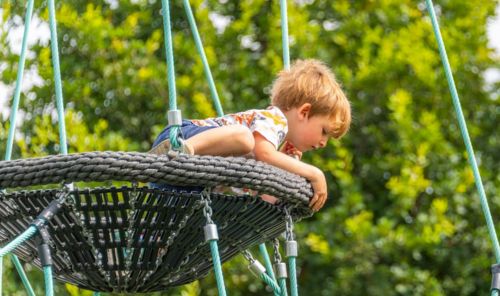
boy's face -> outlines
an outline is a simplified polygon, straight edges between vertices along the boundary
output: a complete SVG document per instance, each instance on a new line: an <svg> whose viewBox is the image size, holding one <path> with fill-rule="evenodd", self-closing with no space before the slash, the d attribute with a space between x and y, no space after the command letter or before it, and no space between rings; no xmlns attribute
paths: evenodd
<svg viewBox="0 0 500 296"><path fill-rule="evenodd" d="M303 152L325 147L329 138L331 121L328 115L319 115L309 116L309 109L303 110L299 109L294 126L290 126L289 133L289 141L299 150Z"/></svg>

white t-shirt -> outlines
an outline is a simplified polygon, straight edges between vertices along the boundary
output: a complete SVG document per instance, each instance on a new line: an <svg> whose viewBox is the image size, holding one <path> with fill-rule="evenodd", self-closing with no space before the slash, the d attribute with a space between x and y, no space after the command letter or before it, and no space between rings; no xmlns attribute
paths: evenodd
<svg viewBox="0 0 500 296"><path fill-rule="evenodd" d="M281 144L282 144L288 131L288 126L286 117L278 107L271 106L264 110L258 109L254 109L232 114L228 114L221 117L204 119L202 120L189 120L194 124L200 126L223 126L240 124L249 128L252 133L257 132L263 136L267 140L274 145L277 150Z"/></svg>

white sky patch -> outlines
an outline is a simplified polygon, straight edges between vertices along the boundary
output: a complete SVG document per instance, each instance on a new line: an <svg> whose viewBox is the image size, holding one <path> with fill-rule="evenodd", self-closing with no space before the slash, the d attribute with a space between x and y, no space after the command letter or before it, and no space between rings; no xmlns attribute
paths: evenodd
<svg viewBox="0 0 500 296"><path fill-rule="evenodd" d="M230 23L231 23L232 19L231 17L222 15L214 12L210 12L212 13L209 13L209 18L213 24L216 29L218 34L222 34Z"/></svg>
<svg viewBox="0 0 500 296"><path fill-rule="evenodd" d="M39 42L44 46L50 46L50 30L48 24L36 17L33 17L30 23L27 42L26 60L35 58L35 52L28 50L31 46ZM12 29L7 28L6 24L2 24L0 27L0 34L8 30L7 41L10 48L15 54L20 55L22 47L22 43L24 32L24 17L15 16L13 22L18 26ZM12 102L14 93L14 85L10 86L0 83L0 118L6 118L9 116L10 106ZM21 91L27 91L33 87L31 86L40 86L43 82L35 69L26 69L25 67L22 83ZM0 72L5 71L5 65L0 65ZM1 16L4 10L0 9L0 14Z"/></svg>
<svg viewBox="0 0 500 296"><path fill-rule="evenodd" d="M495 18L489 20L487 27L487 33L489 41L489 44L491 48L495 49L495 58L500 60L500 5L498 5L496 10L496 14ZM485 72L485 79L488 84L492 84L497 81L500 81L500 69L496 68L492 68Z"/></svg>
<svg viewBox="0 0 500 296"><path fill-rule="evenodd" d="M31 21L29 37L28 38L28 48L39 41L45 46L49 46L50 32L48 24L35 17ZM495 49L495 58L500 58L500 4L497 8L495 17L488 21L487 32L490 47ZM20 54L24 28L24 17L16 16L14 19L15 24L20 25L16 28L8 31L8 39L9 45L16 54ZM6 86L0 82L0 117L7 118L10 108L10 102L14 93L14 86ZM217 31L218 34L222 34L232 20L230 16L226 16L212 12L209 17ZM38 85L42 83L41 79L34 70L25 69L22 91L30 89L34 85ZM497 81L500 81L500 69L493 68L486 71L484 75L487 85L491 85ZM251 36L245 36L240 40L242 47L248 48L255 50L259 48L260 44L254 42ZM118 4L118 0L108 0L106 1L112 8L116 8ZM34 58L34 53L28 50L26 59ZM325 30L334 29L335 24L326 24ZM0 33L8 29L4 23L0 28ZM0 64L0 73L6 69ZM221 4L227 0L220 0ZM0 9L0 16L4 11ZM301 1L307 3L307 0Z"/></svg>

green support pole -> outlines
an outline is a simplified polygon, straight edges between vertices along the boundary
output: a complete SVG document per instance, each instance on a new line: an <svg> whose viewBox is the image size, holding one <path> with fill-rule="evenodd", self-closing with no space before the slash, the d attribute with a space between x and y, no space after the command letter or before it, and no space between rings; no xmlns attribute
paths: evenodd
<svg viewBox="0 0 500 296"><path fill-rule="evenodd" d="M271 261L266 247L265 243L263 243L259 245L259 249L262 256L263 257L267 275L268 275L273 282L276 282L276 279L273 270ZM277 291L273 289L275 296L279 296L280 292L275 292Z"/></svg>
<svg viewBox="0 0 500 296"><path fill-rule="evenodd" d="M4 256L0 257L0 296L2 295L3 279L3 257Z"/></svg>
<svg viewBox="0 0 500 296"><path fill-rule="evenodd" d="M53 296L53 292L54 290L53 286L52 267L50 266L44 266L43 268L45 284L45 290L46 296Z"/></svg>
<svg viewBox="0 0 500 296"><path fill-rule="evenodd" d="M486 220L488 230L493 247L497 263L500 263L500 247L486 196L479 171L471 141L468 132L465 120L458 95L446 52L445 46L440 31L432 0L426 0L427 9L431 18L434 34L438 44L440 55L447 79L453 103L466 149L467 151L469 163L473 171L476 187L480 197L480 201L484 216Z"/></svg>
<svg viewBox="0 0 500 296"><path fill-rule="evenodd" d="M281 291L281 296L288 296L287 292L286 283L286 278L279 278L278 280Z"/></svg>
<svg viewBox="0 0 500 296"><path fill-rule="evenodd" d="M218 116L223 116L224 114L217 91L208 62L197 27L193 13L190 4L189 0L183 0L183 2L193 36L196 46L198 52L201 58L206 78L208 82L211 94Z"/></svg>
<svg viewBox="0 0 500 296"><path fill-rule="evenodd" d="M260 276L261 280L265 282L273 291L275 295L281 295L282 291L280 287L276 282L276 281L271 278L266 274L268 273L262 273Z"/></svg>
<svg viewBox="0 0 500 296"><path fill-rule="evenodd" d="M5 160L9 160L11 159L13 143L15 132L17 117L18 109L20 98L23 77L25 65L26 54L27 42L32 15L33 9L33 0L29 0L27 4L27 8L25 18L25 26L23 35L21 51L18 66L17 76L16 80L16 84L10 117L10 124L7 143L5 155Z"/></svg>
<svg viewBox="0 0 500 296"><path fill-rule="evenodd" d="M289 273L290 273L289 278L290 276L290 292L291 296L298 296L298 288L296 270L296 257L292 256L291 255L288 259Z"/></svg>
<svg viewBox="0 0 500 296"><path fill-rule="evenodd" d="M5 160L11 160L14 139L17 120L17 116L21 92L23 78L25 65L27 47L27 43L34 4L34 0L28 0L25 17L25 24L20 55L16 80L16 84L10 118L10 123L8 136L5 155ZM26 279L25 273L18 259L15 255L12 255L12 260L26 288L29 295L33 295L33 291ZM0 295L2 295L2 289L1 280L3 280L3 257L5 254L0 257Z"/></svg>
<svg viewBox="0 0 500 296"><path fill-rule="evenodd" d="M287 12L287 1L285 0L280 0L281 23L282 33L283 58L284 68L288 70L290 67L289 43L288 23Z"/></svg>
<svg viewBox="0 0 500 296"><path fill-rule="evenodd" d="M35 296L34 290L33 289L24 271L21 263L17 256L13 254L11 254L11 259L17 271L26 290L28 295L31 296Z"/></svg>
<svg viewBox="0 0 500 296"><path fill-rule="evenodd" d="M210 244L210 248L212 256L212 258L214 266L214 270L216 278L217 285L219 293L219 296L226 296L226 292L224 283L224 279L222 271L222 267L221 265L220 258L218 250L217 240L211 240L209 242Z"/></svg>
<svg viewBox="0 0 500 296"><path fill-rule="evenodd" d="M60 153L66 155L67 153L67 141L65 124L64 109L61 78L60 69L59 56L56 24L55 7L54 0L48 0L49 12L49 23L51 35L51 44L52 62L53 66L55 87L56 97L56 101L58 116L58 122L60 142Z"/></svg>

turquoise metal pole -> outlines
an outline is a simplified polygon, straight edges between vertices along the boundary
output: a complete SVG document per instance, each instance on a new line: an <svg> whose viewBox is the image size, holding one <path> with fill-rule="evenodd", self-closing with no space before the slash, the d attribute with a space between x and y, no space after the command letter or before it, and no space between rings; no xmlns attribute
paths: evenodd
<svg viewBox="0 0 500 296"><path fill-rule="evenodd" d="M164 29L164 35L166 55L167 65L167 69L169 96L169 110L172 111L177 110L176 92L174 59L173 52L171 27L170 12L170 2L167 0L162 0L162 9ZM178 136L180 132L180 125L172 125L170 130L170 134L169 136L172 147L177 149L181 147L181 143L178 140Z"/></svg>
<svg viewBox="0 0 500 296"><path fill-rule="evenodd" d="M60 153L66 155L67 153L67 143L65 123L64 108L62 89L61 76L60 71L59 56L57 34L55 10L54 0L48 0L49 10L49 21L51 36L51 42L52 62L53 66L55 87L56 97L56 102L58 114L58 120L60 143Z"/></svg>
<svg viewBox="0 0 500 296"><path fill-rule="evenodd" d="M280 287L277 283L275 283L277 282L267 275L267 273L262 273L260 276L261 280L265 282L273 291L275 295L281 295L282 291Z"/></svg>
<svg viewBox="0 0 500 296"><path fill-rule="evenodd" d="M281 291L281 296L285 296L289 295L287 293L286 282L286 278L279 278L278 280Z"/></svg>
<svg viewBox="0 0 500 296"><path fill-rule="evenodd" d="M167 69L169 92L169 106L170 110L177 110L176 92L175 79L175 73L173 51L171 30L170 9L169 0L162 0L162 10L164 29L164 35L165 45L167 64Z"/></svg>
<svg viewBox="0 0 500 296"><path fill-rule="evenodd" d="M296 270L296 257L292 256L291 255L288 259L288 263L290 276L290 292L291 296L298 296L298 288Z"/></svg>
<svg viewBox="0 0 500 296"><path fill-rule="evenodd" d="M426 4L431 18L435 37L437 41L441 58L447 79L455 110L462 135L467 151L469 163L473 171L476 187L480 197L480 201L487 225L490 237L492 242L497 263L500 263L500 247L486 196L479 171L474 152L468 132L465 120L458 95L450 66L448 60L444 43L440 31L433 5L432 0L426 0Z"/></svg>
<svg viewBox="0 0 500 296"><path fill-rule="evenodd" d="M30 226L28 229L13 240L4 247L0 249L0 257L2 257L11 252L16 248L27 240L31 238L34 234L36 234L37 230L35 226Z"/></svg>
<svg viewBox="0 0 500 296"><path fill-rule="evenodd" d="M287 1L285 0L280 0L281 21L282 35L283 56L284 68L289 70L290 66L289 43L288 23L287 12Z"/></svg>
<svg viewBox="0 0 500 296"><path fill-rule="evenodd" d="M259 245L259 249L262 256L263 257L267 275L271 278L273 282L276 282L276 279L273 270L271 261L266 247L265 243L263 243ZM277 292L274 290L273 289L275 296L279 296L280 292Z"/></svg>
<svg viewBox="0 0 500 296"><path fill-rule="evenodd" d="M11 259L15 266L18 273L27 292L29 296L35 296L35 294L31 285L22 267L22 265L18 257L13 254L11 254Z"/></svg>
<svg viewBox="0 0 500 296"><path fill-rule="evenodd" d="M214 270L216 278L217 285L219 293L220 296L226 296L226 292L224 282L224 278L222 272L222 268L220 260L220 258L218 250L217 240L211 240L209 241L210 245L210 248L212 256L212 258L214 266Z"/></svg>
<svg viewBox="0 0 500 296"><path fill-rule="evenodd" d="M10 117L10 125L5 156L5 160L9 160L11 159L13 143L16 125L16 120L20 98L23 77L25 65L27 42L28 37L31 18L32 18L33 6L34 0L29 0L27 4L27 8L25 18L25 26L23 35L21 51L19 60L16 84Z"/></svg>
<svg viewBox="0 0 500 296"><path fill-rule="evenodd" d="M53 284L52 270L51 266L44 266L43 268L45 284L45 290L46 296L53 296L54 289Z"/></svg>
<svg viewBox="0 0 500 296"><path fill-rule="evenodd" d="M223 116L224 114L217 91L207 59L205 53L199 33L197 27L193 13L190 4L189 0L183 0L184 6L195 42L197 50L202 60L203 65L206 78L208 82L211 94L218 116Z"/></svg>
<svg viewBox="0 0 500 296"><path fill-rule="evenodd" d="M24 72L29 31L31 22L34 4L34 0L30 0L27 2L27 6L24 25L25 24L20 55L17 74L16 83L10 118L10 123L7 143L6 147L5 160L10 160L12 155L12 151L17 121L17 117L21 91ZM12 255L12 260L30 296L33 291L30 285L25 283L26 276L16 255ZM1 281L3 277L3 257L6 253L0 257L0 295L2 295L2 288Z"/></svg>
<svg viewBox="0 0 500 296"><path fill-rule="evenodd" d="M2 295L3 279L3 257L4 256L0 257L0 296Z"/></svg>

